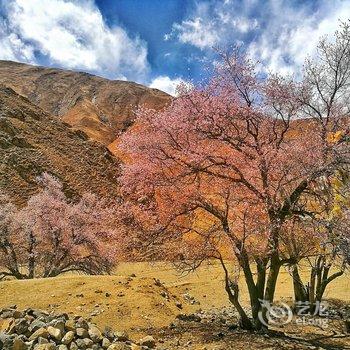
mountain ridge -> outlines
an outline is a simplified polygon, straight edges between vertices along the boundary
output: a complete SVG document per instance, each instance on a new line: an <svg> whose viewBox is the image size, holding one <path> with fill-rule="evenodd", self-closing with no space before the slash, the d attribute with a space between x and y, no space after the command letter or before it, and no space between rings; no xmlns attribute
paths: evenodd
<svg viewBox="0 0 350 350"><path fill-rule="evenodd" d="M118 196L119 190L117 179L119 171L119 162L106 147L98 142L89 140L86 134L78 130L74 130L66 123L50 115L10 88L0 84L0 190L7 195L17 204L24 204L28 198L39 189L35 179L45 171L59 178L63 183L66 194L70 197L80 196L83 192L92 192L101 197L114 199Z"/></svg>
<svg viewBox="0 0 350 350"><path fill-rule="evenodd" d="M55 68L50 68L9 61L0 60L0 82L26 98L31 102L47 112L67 123L74 129L83 131L92 139L100 142L107 146L115 141L119 134L132 125L134 118L134 110L141 106L157 109L161 109L171 101L171 96L159 90L150 88L134 82L106 79L89 73Z"/></svg>

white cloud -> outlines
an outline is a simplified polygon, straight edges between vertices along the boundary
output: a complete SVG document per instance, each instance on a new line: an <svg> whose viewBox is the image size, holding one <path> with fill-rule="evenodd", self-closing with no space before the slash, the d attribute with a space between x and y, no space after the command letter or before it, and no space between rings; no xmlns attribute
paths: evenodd
<svg viewBox="0 0 350 350"><path fill-rule="evenodd" d="M223 39L228 37L228 35L234 36L238 36L252 30L258 28L259 24L256 19L251 19L237 12L237 16L233 15L235 10L234 7L238 4L234 4L229 1L221 2L219 1L212 6L208 3L197 3L194 12L186 19L180 23L175 23L173 24L171 33L166 34L164 38L166 40L176 37L180 42L192 45L202 50L213 47L222 43ZM248 1L245 6L250 6L250 2Z"/></svg>
<svg viewBox="0 0 350 350"><path fill-rule="evenodd" d="M318 2L317 8L311 6L311 2L288 2L281 0L268 0L261 2L254 0L248 0L241 2L227 0L223 2L218 0L210 3L198 3L192 13L180 23L174 23L171 32L166 36L167 40L175 39L180 42L192 45L202 50L208 49L214 46L224 47L228 45L246 43L246 48L253 58L261 61L266 69L285 74L289 74L298 70L304 62L306 55L312 55L315 51L319 38L324 35L334 33L339 24L338 19L344 21L350 18L350 0L327 0Z"/></svg>
<svg viewBox="0 0 350 350"><path fill-rule="evenodd" d="M24 44L20 39L15 33L8 33L7 28L4 22L0 22L0 58L6 60L14 60L19 59L28 62L32 62L34 59L34 55L33 48Z"/></svg>
<svg viewBox="0 0 350 350"><path fill-rule="evenodd" d="M173 24L173 30L178 33L178 38L180 42L185 43L191 44L201 49L214 46L218 41L218 34L215 29L212 22L207 23L199 17L182 22L181 25L177 24Z"/></svg>
<svg viewBox="0 0 350 350"><path fill-rule="evenodd" d="M339 26L339 20L344 21L350 19L350 0L343 1L339 0L323 2L318 10L310 13L310 9L302 7L298 9L286 6L281 0L270 0L272 10L274 14L281 14L272 17L258 38L248 46L248 51L253 58L262 61L268 70L286 74L298 73L307 55L312 56L315 52L320 38L326 35L332 36Z"/></svg>
<svg viewBox="0 0 350 350"><path fill-rule="evenodd" d="M180 78L171 79L167 76L158 76L150 83L149 87L158 89L168 93L169 94L173 96L177 95L176 94L176 89L179 84L184 82L185 81Z"/></svg>
<svg viewBox="0 0 350 350"><path fill-rule="evenodd" d="M51 64L73 69L87 70L111 78L123 76L134 80L143 81L149 70L147 59L147 47L145 42L138 38L131 38L125 30L119 26L111 27L107 26L99 10L92 0L12 0L5 3L3 10L6 16L6 25L0 26L0 58L33 63L37 63L33 52L38 52L47 58Z"/></svg>

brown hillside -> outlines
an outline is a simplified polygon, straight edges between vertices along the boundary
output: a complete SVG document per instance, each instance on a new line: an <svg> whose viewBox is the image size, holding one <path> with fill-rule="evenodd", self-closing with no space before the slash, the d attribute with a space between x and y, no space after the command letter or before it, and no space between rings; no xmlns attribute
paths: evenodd
<svg viewBox="0 0 350 350"><path fill-rule="evenodd" d="M133 121L133 113L137 106L144 105L148 107L158 109L164 107L171 97L163 92L134 83L125 81L109 80L86 73L57 69L40 67L9 61L0 61L0 83L10 87L19 94L24 96L47 112L58 117L69 124L74 128L84 131L88 136L107 145L114 141L119 132L126 129Z"/></svg>
<svg viewBox="0 0 350 350"><path fill-rule="evenodd" d="M115 197L119 191L116 179L118 174L118 162L111 154L106 147L97 142L88 140L87 136L82 132L72 130L69 125L48 114L25 98L17 94L9 88L0 85L0 189L8 193L12 199L21 203L37 190L35 178L45 171L53 174L63 181L67 194L74 195L89 191L104 196Z"/></svg>

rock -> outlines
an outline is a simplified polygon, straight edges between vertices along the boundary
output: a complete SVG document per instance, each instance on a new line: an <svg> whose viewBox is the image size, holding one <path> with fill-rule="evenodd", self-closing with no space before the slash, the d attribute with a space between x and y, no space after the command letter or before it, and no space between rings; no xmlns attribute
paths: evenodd
<svg viewBox="0 0 350 350"><path fill-rule="evenodd" d="M11 349L14 341L14 337L13 335L9 335L2 332L0 332L0 342L1 346L0 349Z"/></svg>
<svg viewBox="0 0 350 350"><path fill-rule="evenodd" d="M27 320L23 318L18 318L20 319L16 319L15 323L15 327L14 327L16 334L20 335L21 334L25 334L28 330L28 325L29 327Z"/></svg>
<svg viewBox="0 0 350 350"><path fill-rule="evenodd" d="M191 322L201 322L201 317L199 315L195 314L190 314L188 315L184 314L180 314L176 316L176 318L182 321Z"/></svg>
<svg viewBox="0 0 350 350"><path fill-rule="evenodd" d="M62 344L58 346L58 350L68 350L68 347L65 345Z"/></svg>
<svg viewBox="0 0 350 350"><path fill-rule="evenodd" d="M34 347L34 350L56 350L56 346L55 345L51 343L46 343L48 344L39 344Z"/></svg>
<svg viewBox="0 0 350 350"><path fill-rule="evenodd" d="M91 326L88 331L88 333L92 341L96 343L102 340L103 337L101 331L95 326Z"/></svg>
<svg viewBox="0 0 350 350"><path fill-rule="evenodd" d="M67 345L71 343L74 339L75 333L72 331L68 331L64 336L61 341L63 343L61 344Z"/></svg>
<svg viewBox="0 0 350 350"><path fill-rule="evenodd" d="M107 349L111 344L110 340L107 338L103 338L102 341L102 347L105 349Z"/></svg>
<svg viewBox="0 0 350 350"><path fill-rule="evenodd" d="M40 337L37 339L37 343L40 344L45 344L49 343L48 339Z"/></svg>
<svg viewBox="0 0 350 350"><path fill-rule="evenodd" d="M128 334L124 331L118 331L114 333L115 339L118 341L123 341L121 342L129 340L129 338Z"/></svg>
<svg viewBox="0 0 350 350"><path fill-rule="evenodd" d="M46 326L46 325L43 321L36 319L29 325L29 328L28 326L29 331L33 333L34 332L40 328L45 328Z"/></svg>
<svg viewBox="0 0 350 350"><path fill-rule="evenodd" d="M104 328L103 335L107 338L109 339L107 340L113 341L115 337L115 335L111 327L107 326Z"/></svg>
<svg viewBox="0 0 350 350"><path fill-rule="evenodd" d="M350 334L350 319L348 319L344 321L345 331L345 333Z"/></svg>
<svg viewBox="0 0 350 350"><path fill-rule="evenodd" d="M88 330L89 327L87 321L85 320L81 317L77 320L76 325L79 328L83 328L87 330Z"/></svg>
<svg viewBox="0 0 350 350"><path fill-rule="evenodd" d="M5 319L0 319L0 332L10 333L11 329L14 327L15 323L15 319L13 318L3 318Z"/></svg>
<svg viewBox="0 0 350 350"><path fill-rule="evenodd" d="M83 338L85 338L89 336L89 335L88 331L84 328L82 328L80 327L76 329L76 333L78 337Z"/></svg>
<svg viewBox="0 0 350 350"><path fill-rule="evenodd" d="M39 310L35 310L29 309L26 311L26 313L35 317L36 318L44 318L48 316L48 313L44 311Z"/></svg>
<svg viewBox="0 0 350 350"><path fill-rule="evenodd" d="M70 345L69 350L79 350L79 349L76 343L74 342L73 341Z"/></svg>
<svg viewBox="0 0 350 350"><path fill-rule="evenodd" d="M70 319L66 321L65 324L65 329L69 331L75 331L76 329L76 322L74 320Z"/></svg>
<svg viewBox="0 0 350 350"><path fill-rule="evenodd" d="M175 303L176 307L178 307L180 309L184 308L183 307L181 302L177 301Z"/></svg>
<svg viewBox="0 0 350 350"><path fill-rule="evenodd" d="M13 318L18 319L16 318L21 318L23 317L23 313L15 309L4 309L1 314L1 318L5 319L8 318Z"/></svg>
<svg viewBox="0 0 350 350"><path fill-rule="evenodd" d="M168 299L169 299L169 296L167 292L165 291L161 291L160 295L165 298Z"/></svg>
<svg viewBox="0 0 350 350"><path fill-rule="evenodd" d="M1 314L1 318L5 319L8 318L13 318L17 319L19 318L23 318L23 313L18 310L11 308L3 310Z"/></svg>
<svg viewBox="0 0 350 350"><path fill-rule="evenodd" d="M40 337L44 338L48 338L49 336L49 331L48 333L47 329L44 328L40 328L32 334L29 338L29 341L35 340Z"/></svg>
<svg viewBox="0 0 350 350"><path fill-rule="evenodd" d="M85 349L91 347L93 345L93 341L92 340L88 338L83 338L85 339L77 339L76 341L77 347L78 345L79 350L81 349Z"/></svg>
<svg viewBox="0 0 350 350"><path fill-rule="evenodd" d="M155 339L151 336L147 336L143 338L139 341L139 342L141 346L148 346L146 347L153 349L151 348L155 348L156 344L156 343Z"/></svg>
<svg viewBox="0 0 350 350"><path fill-rule="evenodd" d="M13 346L13 350L27 350L29 348L25 342L19 337L17 337L14 341Z"/></svg>
<svg viewBox="0 0 350 350"><path fill-rule="evenodd" d="M59 320L55 320L50 323L51 326L60 330L63 335L65 331L65 320L57 319Z"/></svg>
<svg viewBox="0 0 350 350"><path fill-rule="evenodd" d="M49 326L47 329L47 330L51 337L55 339L56 340L60 341L62 338L62 333L60 329L58 328L54 328L56 327Z"/></svg>
<svg viewBox="0 0 350 350"><path fill-rule="evenodd" d="M130 350L130 349L125 343L119 342L118 343L114 343L110 345L107 349L108 350Z"/></svg>

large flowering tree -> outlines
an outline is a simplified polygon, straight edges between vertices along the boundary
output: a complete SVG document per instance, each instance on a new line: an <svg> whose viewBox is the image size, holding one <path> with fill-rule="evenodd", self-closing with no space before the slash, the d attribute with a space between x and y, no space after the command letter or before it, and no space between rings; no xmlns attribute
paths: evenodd
<svg viewBox="0 0 350 350"><path fill-rule="evenodd" d="M273 302L279 270L283 265L296 263L295 257L289 254L280 240L290 229L292 220L307 215L305 201L323 179L349 163L349 151L347 142L350 59L350 38L348 25L344 24L334 43L320 42L317 60L306 62L302 83L277 76L261 74L245 54L236 49L228 53L219 53L221 59L210 81L203 86L193 87L181 86L179 97L164 111L141 109L135 126L123 136L121 146L129 155L121 181L135 217L143 223L141 240L154 242L154 246L165 257L184 262L195 261L194 268L207 258L219 258L225 271L225 286L230 299L240 313L243 327L259 329L262 325L258 316L266 312L258 299ZM224 258L235 256L243 274L250 296L252 320L239 304L238 286L230 276Z"/></svg>

